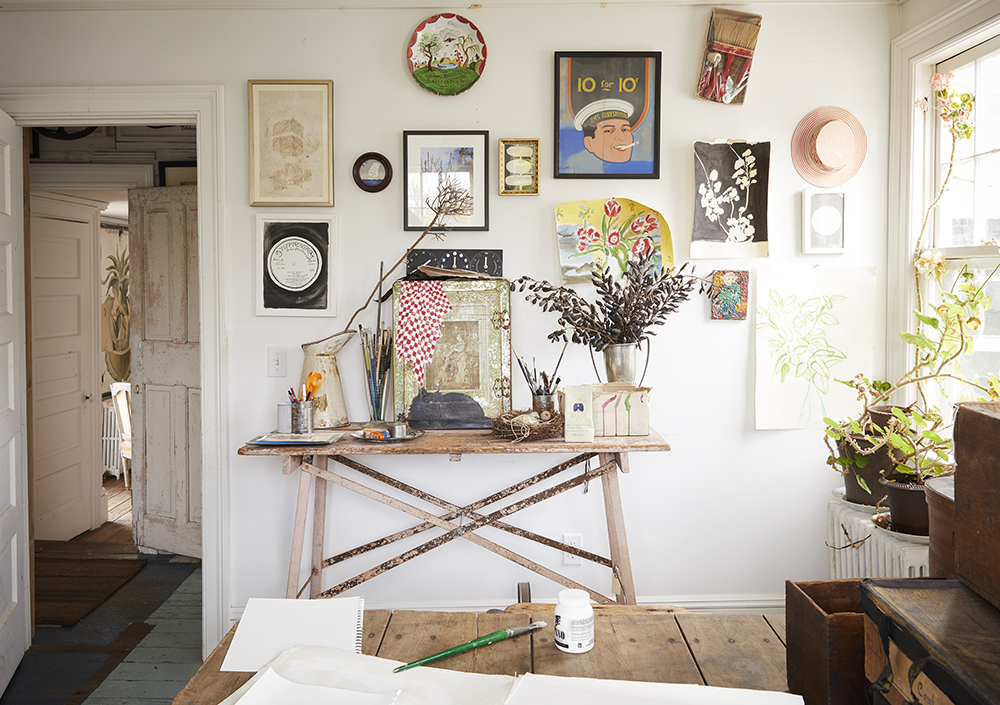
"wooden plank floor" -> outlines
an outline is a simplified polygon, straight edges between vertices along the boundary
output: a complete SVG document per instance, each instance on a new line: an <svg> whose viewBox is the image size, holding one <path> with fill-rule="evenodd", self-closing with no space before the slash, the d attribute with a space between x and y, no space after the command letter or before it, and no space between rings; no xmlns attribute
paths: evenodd
<svg viewBox="0 0 1000 705"><path fill-rule="evenodd" d="M100 527L77 536L71 541L35 541L36 555L132 559L140 557L150 559L144 569L97 610L73 627L39 629L11 685L0 696L0 705L125 705L163 705L171 702L201 664L201 569L192 570L188 558L139 554L132 537L131 494L124 486L124 480L108 477L103 484L109 495L109 519Z"/></svg>
<svg viewBox="0 0 1000 705"><path fill-rule="evenodd" d="M202 581L200 567L144 622L153 626L152 631L136 646L85 701L83 705L169 705L201 666L201 623Z"/></svg>
<svg viewBox="0 0 1000 705"><path fill-rule="evenodd" d="M132 528L132 512L131 491L125 488L124 477L116 479L110 478L105 480L103 485L109 496L109 511L108 520L98 528L81 534L74 538L73 542L87 542L129 544L134 547Z"/></svg>

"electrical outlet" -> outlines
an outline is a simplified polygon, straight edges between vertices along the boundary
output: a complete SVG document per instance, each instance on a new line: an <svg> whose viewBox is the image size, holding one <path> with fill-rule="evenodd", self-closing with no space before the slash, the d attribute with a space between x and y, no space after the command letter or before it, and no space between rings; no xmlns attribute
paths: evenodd
<svg viewBox="0 0 1000 705"><path fill-rule="evenodd" d="M582 534L563 534L563 543L578 549L582 549ZM582 558L574 554L567 552L563 552L563 565L582 565Z"/></svg>
<svg viewBox="0 0 1000 705"><path fill-rule="evenodd" d="M287 348L282 346L269 346L267 350L267 365L269 377L287 377Z"/></svg>

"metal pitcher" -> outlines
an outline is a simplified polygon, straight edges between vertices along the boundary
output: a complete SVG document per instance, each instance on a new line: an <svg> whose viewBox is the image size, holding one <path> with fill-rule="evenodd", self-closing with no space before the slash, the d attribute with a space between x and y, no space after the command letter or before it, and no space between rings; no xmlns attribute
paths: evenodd
<svg viewBox="0 0 1000 705"><path fill-rule="evenodd" d="M321 340L303 344L304 359L300 384L304 385L310 372L319 372L322 376L322 383L313 398L313 424L315 428L333 428L347 425L349 420L336 358L336 355L353 336L354 330L342 332Z"/></svg>

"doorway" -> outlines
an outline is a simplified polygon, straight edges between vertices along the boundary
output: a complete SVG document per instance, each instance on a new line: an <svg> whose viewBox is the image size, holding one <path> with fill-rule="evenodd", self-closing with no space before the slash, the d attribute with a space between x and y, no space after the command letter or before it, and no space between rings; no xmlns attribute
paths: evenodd
<svg viewBox="0 0 1000 705"><path fill-rule="evenodd" d="M13 117L17 125L24 127L54 125L78 126L128 124L139 125L196 124L198 132L199 271L201 326L202 415L204 431L202 435L203 561L204 616L202 640L203 654L209 653L229 629L228 598L228 546L225 529L228 517L228 437L226 385L227 369L223 331L225 327L223 248L222 177L224 173L222 104L222 86L187 86L183 87L98 87L76 88L0 89L0 107Z"/></svg>

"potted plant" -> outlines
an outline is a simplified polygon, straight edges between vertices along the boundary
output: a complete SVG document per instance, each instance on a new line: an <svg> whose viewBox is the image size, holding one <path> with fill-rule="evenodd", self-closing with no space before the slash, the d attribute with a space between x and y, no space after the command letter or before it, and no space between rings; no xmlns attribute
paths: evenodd
<svg viewBox="0 0 1000 705"><path fill-rule="evenodd" d="M592 278L597 296L594 304L574 290L524 276L515 281L521 292L528 290L527 301L547 311L557 311L559 328L546 336L553 341L564 341L587 345L594 352L604 352L609 381L634 381L634 372L631 379L612 379L623 366L618 358L624 352L632 356L631 368L633 372L635 350L655 334L654 327L662 324L697 287L700 293L706 292L710 284L687 270L687 263L678 268L656 268L654 251L648 248L630 262L622 281L613 279L609 266L593 273Z"/></svg>
<svg viewBox="0 0 1000 705"><path fill-rule="evenodd" d="M971 113L974 97L949 88L950 74L931 78L939 111L953 138L949 168L936 197L927 209L913 255L917 300L915 332L902 332L899 337L913 348L913 363L896 382L870 380L862 375L841 382L855 388L864 407L856 417L844 420L824 419L827 425L825 441L831 454L827 462L843 474L855 476L857 483L871 495L873 488L858 473L871 463L881 463L879 481L892 492L900 485L909 486L909 496L920 491L919 504L924 516L911 521L898 513L892 495L889 499L893 527L911 533L926 533L926 506L922 494L923 484L929 478L953 472L953 444L950 435L951 422L927 393L930 384L940 385L951 380L986 397L1000 399L1000 381L994 373L984 382L964 378L958 363L961 356L972 351L971 332L981 325L981 315L993 305L983 289L997 269L978 285L966 266L949 289L943 286L942 277L948 269L941 254L923 251L923 240L932 214L945 192L952 173L957 142L972 135ZM921 285L923 277L930 277L938 286L938 306L926 302ZM889 401L902 395L913 400L905 406L892 406ZM917 106L927 108L926 101L920 101ZM892 470L884 466L887 457Z"/></svg>

